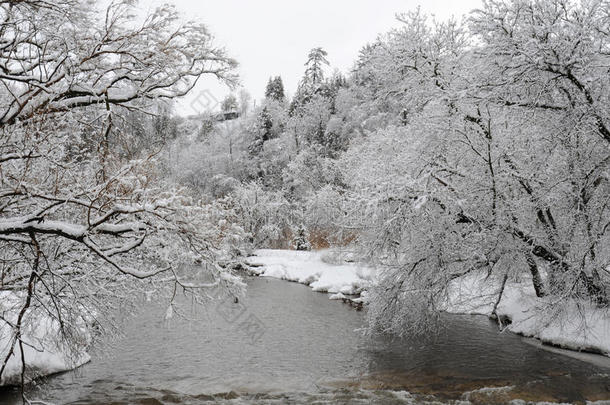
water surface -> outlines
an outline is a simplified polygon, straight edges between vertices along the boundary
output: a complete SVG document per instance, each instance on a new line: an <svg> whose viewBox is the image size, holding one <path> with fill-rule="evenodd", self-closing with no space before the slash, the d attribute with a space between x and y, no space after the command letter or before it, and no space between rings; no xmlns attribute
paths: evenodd
<svg viewBox="0 0 610 405"><path fill-rule="evenodd" d="M534 401L579 402L610 399L610 368L581 361L528 344L520 337L507 333L499 333L496 326L484 316L447 316L442 319L446 327L433 337L395 340L385 337L366 338L356 331L363 326L364 314L301 285L267 278L249 279L247 296L238 303L227 301L191 314L195 321L178 320L164 321L165 307L148 304L136 316L125 324L125 335L113 341L104 353L92 353L92 362L74 371L51 377L29 390L29 397L60 404L94 404L305 403L423 403L427 401L446 403L469 399L473 403L504 403L514 398ZM13 390L0 393L0 403L17 404L21 401Z"/></svg>

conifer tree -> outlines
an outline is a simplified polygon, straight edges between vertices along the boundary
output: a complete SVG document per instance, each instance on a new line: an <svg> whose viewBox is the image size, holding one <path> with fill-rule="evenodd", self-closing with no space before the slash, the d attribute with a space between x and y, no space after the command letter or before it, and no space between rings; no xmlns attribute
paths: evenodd
<svg viewBox="0 0 610 405"><path fill-rule="evenodd" d="M267 85L265 95L267 99L279 101L284 101L285 97L283 82L280 75L274 78L270 78Z"/></svg>
<svg viewBox="0 0 610 405"><path fill-rule="evenodd" d="M311 50L308 56L308 60L305 65L306 67L305 75L303 79L304 86L314 93L323 83L325 79L324 74L324 67L329 65L327 58L327 53L322 47L318 47Z"/></svg>

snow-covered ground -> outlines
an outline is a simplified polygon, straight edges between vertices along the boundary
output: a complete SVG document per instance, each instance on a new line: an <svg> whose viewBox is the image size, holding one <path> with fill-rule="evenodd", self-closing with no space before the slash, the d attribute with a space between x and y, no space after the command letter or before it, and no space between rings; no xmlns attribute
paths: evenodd
<svg viewBox="0 0 610 405"><path fill-rule="evenodd" d="M575 350L595 351L610 356L610 314L587 304L580 303L562 304L561 311L548 311L555 305L537 297L529 279L525 278L518 282L508 281L497 309L498 316L512 320L507 330L523 335L539 339L544 342ZM254 256L247 258L246 263L252 265L251 270L260 276L271 277L297 282L308 285L315 291L332 293L329 299L344 299L345 295L363 293L375 281L375 273L373 269L354 263L333 264L330 260L331 252L325 250L309 252L281 250L257 250ZM500 284L497 279L486 278L482 275L471 275L453 282L449 289L449 298L445 308L447 312L457 314L478 314L490 316L496 302Z"/></svg>
<svg viewBox="0 0 610 405"><path fill-rule="evenodd" d="M345 294L349 295L358 294L371 285L373 273L371 269L355 263L349 263L333 264L328 262L330 257L328 250L313 251L270 250L264 249L255 251L255 255L247 258L246 263L250 265L250 269L259 276L270 277L306 284L311 287L314 291Z"/></svg>
<svg viewBox="0 0 610 405"><path fill-rule="evenodd" d="M26 382L39 377L73 369L90 361L90 357L85 351L67 354L68 349L60 346L55 338L58 333L58 325L47 316L32 324L25 326L22 338L24 342L24 356L27 367L26 374ZM0 380L0 386L20 384L22 370L21 353L18 343L8 362ZM0 311L5 319L15 322L16 318L16 313L13 305L16 299L14 294L6 292L0 295ZM0 323L0 365L3 363L9 352L13 336L12 331L6 323Z"/></svg>
<svg viewBox="0 0 610 405"><path fill-rule="evenodd" d="M505 317L511 320L508 330L525 336L537 338L544 342L575 350L582 350L598 352L610 357L610 313L606 310L596 308L588 303L565 302L555 303L544 298L537 297L529 278L525 278L517 282L507 282L506 286L496 312L501 318ZM453 283L449 290L449 301L445 311L458 314L480 314L490 316L497 298L500 283L496 280L487 278L483 275L472 275Z"/></svg>

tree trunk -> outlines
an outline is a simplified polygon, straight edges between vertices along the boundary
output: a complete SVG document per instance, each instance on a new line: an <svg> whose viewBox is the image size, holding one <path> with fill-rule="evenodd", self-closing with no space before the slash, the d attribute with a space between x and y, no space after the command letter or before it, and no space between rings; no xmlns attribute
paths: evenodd
<svg viewBox="0 0 610 405"><path fill-rule="evenodd" d="M583 271L581 271L578 276L578 282L586 289L587 293L595 303L601 307L605 307L609 305L608 299L603 288L598 284L593 276L589 276Z"/></svg>
<svg viewBox="0 0 610 405"><path fill-rule="evenodd" d="M545 294L545 290L543 281L541 277L538 269L537 264L532 254L528 253L526 257L527 263L529 267L530 272L532 276L532 281L537 297L543 297Z"/></svg>
<svg viewBox="0 0 610 405"><path fill-rule="evenodd" d="M500 328L504 327L501 317L497 314L497 309L501 301L504 292L508 277L508 276L507 272L503 277L501 287L497 298L492 311L492 315L497 321Z"/></svg>

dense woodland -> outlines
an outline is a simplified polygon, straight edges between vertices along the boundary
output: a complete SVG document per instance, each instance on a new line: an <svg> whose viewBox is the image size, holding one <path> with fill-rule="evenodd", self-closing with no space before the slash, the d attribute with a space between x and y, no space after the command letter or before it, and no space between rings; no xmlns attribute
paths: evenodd
<svg viewBox="0 0 610 405"><path fill-rule="evenodd" d="M254 247L297 247L305 237L312 247L343 246L384 270L379 287L374 290L370 309L372 326L398 333L413 329L413 316L427 318L440 308L449 282L473 272L485 272L498 282L498 296L508 279L530 279L539 297L548 296L553 311L561 311L561 303L584 299L605 308L609 298L609 237L610 87L610 3L603 1L488 1L462 21L436 21L417 11L397 15L402 26L380 36L376 42L364 46L349 76L330 72L324 49L316 48L307 55L304 74L295 96L286 98L280 77L269 78L264 104L234 123L200 127L198 135L184 145L183 159L174 172L180 182L198 188L203 195L229 199Z"/></svg>
<svg viewBox="0 0 610 405"><path fill-rule="evenodd" d="M202 76L214 76L236 89L235 62L215 43L205 26L179 23L177 12L167 6L141 20L129 0L115 3L102 15L80 0L28 0L19 2L0 1L0 253L1 332L12 336L0 364L22 344L22 334L42 317L50 317L58 333L39 344L82 344L82 340L110 328L111 307L132 303L145 293L168 300L168 313L179 310L172 299L183 292L204 301L208 290L219 286L236 294L243 287L238 272L240 260L255 248L339 248L380 270L378 285L371 290L368 314L371 330L402 334L417 328L440 311L450 282L478 271L497 283L498 302L507 280L528 280L548 305L540 310L554 316L568 303L583 302L607 309L610 295L610 2L606 0L488 0L462 20L438 21L416 10L396 15L401 25L363 46L350 72L334 71L321 47L303 56L304 73L295 95L287 95L280 76L271 71L263 102L253 109L248 91L237 90L220 104L222 112L237 112L240 118L220 120L215 110L184 118L171 100L187 93Z"/></svg>

